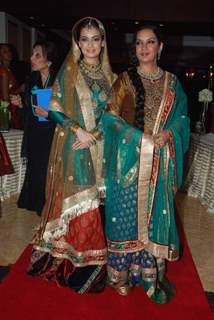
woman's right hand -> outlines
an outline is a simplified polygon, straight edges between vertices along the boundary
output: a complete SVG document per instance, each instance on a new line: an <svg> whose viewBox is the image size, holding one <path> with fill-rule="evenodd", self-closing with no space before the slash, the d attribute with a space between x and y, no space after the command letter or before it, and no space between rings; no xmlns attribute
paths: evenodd
<svg viewBox="0 0 214 320"><path fill-rule="evenodd" d="M36 115L39 116L41 116L47 118L48 117L48 113L44 108L34 105L33 106L34 110Z"/></svg>
<svg viewBox="0 0 214 320"><path fill-rule="evenodd" d="M19 95L10 94L10 100L11 104L12 104L16 106L21 106L22 104L22 100L20 95L18 94Z"/></svg>
<svg viewBox="0 0 214 320"><path fill-rule="evenodd" d="M89 133L81 128L77 128L79 129L76 132L77 140L73 143L72 147L74 150L87 148L91 147L95 142L96 144L96 138L92 135L94 134Z"/></svg>

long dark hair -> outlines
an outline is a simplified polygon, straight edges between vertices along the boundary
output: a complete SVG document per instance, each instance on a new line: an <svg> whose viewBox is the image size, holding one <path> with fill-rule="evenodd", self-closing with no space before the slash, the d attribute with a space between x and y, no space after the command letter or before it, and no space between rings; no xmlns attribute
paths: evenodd
<svg viewBox="0 0 214 320"><path fill-rule="evenodd" d="M144 110L145 94L145 90L141 79L140 76L137 71L137 67L135 66L133 67L128 69L128 72L127 70L130 79L135 89L136 94L135 97L135 105L136 103L135 112L135 117L134 126L135 126L141 130L143 131L144 129Z"/></svg>
<svg viewBox="0 0 214 320"><path fill-rule="evenodd" d="M158 26L154 24L149 23L145 23L141 25L137 28L137 29L134 36L134 39L131 50L131 66L128 70L128 74L130 78L135 89L136 94L135 103L136 103L135 120L134 125L138 128L143 131L144 129L144 109L145 95L145 91L142 80L141 80L140 76L137 71L137 67L139 64L138 60L136 56L136 40L138 32L143 31L141 30L149 29L153 31L157 38L159 43L163 42L163 36Z"/></svg>

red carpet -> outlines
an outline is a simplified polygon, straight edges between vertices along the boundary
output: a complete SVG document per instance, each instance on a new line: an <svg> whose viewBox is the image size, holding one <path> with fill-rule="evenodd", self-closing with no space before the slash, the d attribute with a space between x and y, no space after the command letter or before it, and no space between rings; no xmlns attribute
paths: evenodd
<svg viewBox="0 0 214 320"><path fill-rule="evenodd" d="M96 295L91 294L83 295L78 295L65 288L58 288L54 282L48 282L27 276L25 272L27 267L31 249L30 246L26 249L12 269L10 273L0 286L0 319L9 320L15 319L32 320L90 320L109 320L118 318L125 320L181 320L185 319L192 320L206 320L213 319L213 317L201 284L187 245L185 243L184 248L183 256L180 261L168 264L168 277L177 286L177 292L175 297L168 305L156 305L147 298L142 288L137 288L126 297L120 296L110 288L106 288L104 293Z"/></svg>

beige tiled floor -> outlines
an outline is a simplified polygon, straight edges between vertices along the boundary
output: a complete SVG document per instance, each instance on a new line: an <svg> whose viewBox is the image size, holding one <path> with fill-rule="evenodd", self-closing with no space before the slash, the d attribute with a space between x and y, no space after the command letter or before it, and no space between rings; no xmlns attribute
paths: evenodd
<svg viewBox="0 0 214 320"><path fill-rule="evenodd" d="M183 193L178 193L176 199L176 203L181 219L183 223L184 229L186 236L192 255L194 261L204 288L206 292L207 291L214 292L214 214L207 212L205 207L200 204L199 200L194 198L190 197Z"/></svg>
<svg viewBox="0 0 214 320"><path fill-rule="evenodd" d="M16 205L16 198L10 198L9 200L5 200L2 204L2 215L0 219L0 265L6 265L15 263L18 258L26 246L28 245L32 238L34 232L34 228L39 224L40 218L34 212L30 212L26 210L22 209L18 209Z"/></svg>
<svg viewBox="0 0 214 320"><path fill-rule="evenodd" d="M192 254L195 263L202 282L203 286L206 291L214 291L214 214L207 213L205 208L200 203L197 199L193 199L182 193L179 193L176 198L176 203L181 219L183 223L185 232ZM0 265L7 265L15 262L21 253L31 240L34 230L39 223L40 219L35 213L21 209L17 209L16 204L16 199L12 197L12 199L4 201L2 205L2 216L0 220Z"/></svg>

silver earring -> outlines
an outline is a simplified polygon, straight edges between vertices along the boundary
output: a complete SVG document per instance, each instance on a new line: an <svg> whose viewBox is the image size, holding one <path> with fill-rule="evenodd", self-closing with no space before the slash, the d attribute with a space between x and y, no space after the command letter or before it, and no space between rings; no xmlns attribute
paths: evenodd
<svg viewBox="0 0 214 320"><path fill-rule="evenodd" d="M161 51L159 51L157 56L157 60L160 60L161 55Z"/></svg>

